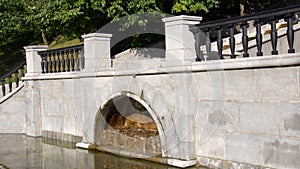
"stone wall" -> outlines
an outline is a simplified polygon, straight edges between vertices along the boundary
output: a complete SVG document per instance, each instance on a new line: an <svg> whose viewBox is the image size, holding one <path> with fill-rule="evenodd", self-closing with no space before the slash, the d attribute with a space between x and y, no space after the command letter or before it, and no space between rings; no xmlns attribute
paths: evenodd
<svg viewBox="0 0 300 169"><path fill-rule="evenodd" d="M299 65L299 54L290 54L292 55L271 56L243 59L204 62L195 63L189 66L156 68L150 67L145 70L119 71L113 74L109 71L98 72L94 74L72 73L45 75L24 79L29 82L33 80L40 93L43 137L59 136L63 140L69 141L75 138L83 137L83 142L100 146L110 140L104 140L102 115L105 111L106 105L111 99L115 99L121 96L126 96L136 100L148 110L158 127L162 156L165 157L192 160L196 158L203 165L219 167L222 163L215 162L219 160L229 161L229 166L252 165L280 168L297 168L300 163L296 160L300 157L299 144L299 110L300 105L299 94Z"/></svg>
<svg viewBox="0 0 300 169"><path fill-rule="evenodd" d="M24 84L23 84L17 89L16 89L11 93L4 97L7 97L5 98L1 98L0 107L0 119L1 123L0 128L0 133L25 133L26 127L26 122L25 107L26 109L25 102L25 95Z"/></svg>
<svg viewBox="0 0 300 169"><path fill-rule="evenodd" d="M101 137L102 142L102 146L108 148L112 148L117 149L121 151L127 151L129 154L129 151L134 154L146 154L150 156L161 156L161 150L159 137L151 137L147 138L137 137L131 137L124 135L123 135L116 131L112 130L104 130L102 134L102 139Z"/></svg>
<svg viewBox="0 0 300 169"><path fill-rule="evenodd" d="M42 125L41 129L43 132L43 136L45 137L57 139L74 142L79 142L77 141L82 140L77 137L82 137L82 116L81 112L77 110L74 100L74 84L73 85L74 80L70 79L66 79L62 80L52 80L42 81L36 82L39 87L40 93L42 121Z"/></svg>
<svg viewBox="0 0 300 169"><path fill-rule="evenodd" d="M193 80L194 89L198 89L199 92L194 101L198 106L195 123L196 145L197 155L201 158L206 157L272 167L277 168L299 168L300 148L299 149L300 138L300 121L299 74L300 66L293 66L291 67L263 68L235 70L227 70L211 72L203 72L193 74ZM203 165L210 165L214 164L221 165L221 163L209 163L209 160L204 160Z"/></svg>

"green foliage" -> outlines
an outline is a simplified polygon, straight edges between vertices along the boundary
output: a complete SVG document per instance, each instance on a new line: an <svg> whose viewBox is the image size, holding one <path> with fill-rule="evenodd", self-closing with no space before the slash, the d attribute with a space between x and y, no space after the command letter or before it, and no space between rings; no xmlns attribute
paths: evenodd
<svg viewBox="0 0 300 169"><path fill-rule="evenodd" d="M216 7L218 7L219 1L217 0L176 0L176 2L174 6L172 8L172 12L175 13L183 13L181 12L188 13L195 13L204 11L205 13L209 12L209 9Z"/></svg>
<svg viewBox="0 0 300 169"><path fill-rule="evenodd" d="M22 20L23 16L22 12L24 11L23 5L22 1L16 0L0 0L0 37L1 39L12 36L13 35L17 32L20 31L25 31Z"/></svg>
<svg viewBox="0 0 300 169"><path fill-rule="evenodd" d="M148 12L161 13L167 13L172 12L172 14L207 12L212 8L217 7L218 1L216 0L164 0L160 1L152 0L134 0L130 1L116 0L0 0L0 38L3 39L24 33L29 33L33 34L33 38L37 38L47 44L47 39L51 40L60 34L69 37L78 38L81 34L95 31L103 25L112 20L115 20L123 16L126 16L132 14Z"/></svg>
<svg viewBox="0 0 300 169"><path fill-rule="evenodd" d="M129 15L132 14L148 12L161 12L159 8L157 6L155 0L134 0L130 1L114 0L116 1L112 1L108 4L107 13L108 17L114 20L115 20L123 16Z"/></svg>

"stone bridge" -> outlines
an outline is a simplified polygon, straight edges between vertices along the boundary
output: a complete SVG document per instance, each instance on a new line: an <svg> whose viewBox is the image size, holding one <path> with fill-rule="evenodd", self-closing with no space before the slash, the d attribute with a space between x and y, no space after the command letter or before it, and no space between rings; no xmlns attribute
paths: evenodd
<svg viewBox="0 0 300 169"><path fill-rule="evenodd" d="M261 166L267 168L299 168L300 150L300 93L299 89L300 47L300 24L292 25L295 51L288 53L287 35L291 25L278 30L277 47L279 54L271 55L273 39L267 34L263 35L262 51L266 56L254 57L257 51L257 43L249 42L249 58L239 58L245 50L236 48L231 56L237 56L237 59L227 59L224 51L224 59L198 62L194 61L198 56L197 39L194 32L190 31L190 27L200 23L202 17L177 16L163 19L165 26L165 57L139 59L136 52L127 51L126 57L119 56L112 60L110 54L110 44L111 34L95 33L83 35L84 45L73 50L69 48L56 54L46 53L47 46L26 46L27 74L22 78L24 82L9 94L3 97L0 105L1 133L22 133L29 136L49 138L77 143L77 147L104 151L135 158L142 158L179 167L187 167L199 164L206 167L232 168ZM232 48L232 37L237 39L242 35L234 35L227 41ZM220 54L217 48L220 42L211 48L216 54ZM76 57L69 59L72 51ZM226 46L226 38L223 45Z"/></svg>

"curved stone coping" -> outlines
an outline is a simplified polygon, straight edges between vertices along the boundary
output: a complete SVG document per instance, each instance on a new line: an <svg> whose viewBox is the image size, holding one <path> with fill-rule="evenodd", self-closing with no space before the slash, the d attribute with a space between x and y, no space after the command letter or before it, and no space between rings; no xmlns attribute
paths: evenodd
<svg viewBox="0 0 300 169"><path fill-rule="evenodd" d="M150 65L145 65L145 68L142 70L129 70L115 71L114 68L102 70L101 72L66 72L60 73L42 74L35 76L26 76L21 79L25 81L30 80L48 80L71 79L87 78L100 77L107 77L130 76L155 75L163 74L182 73L202 72L211 71L227 70L248 69L260 68L279 67L293 66L300 65L300 53L295 53L293 54L287 54L267 56L257 57L241 58L220 60L216 60L201 62L195 62L180 66L170 66L154 67ZM149 66L149 68L146 67Z"/></svg>
<svg viewBox="0 0 300 169"><path fill-rule="evenodd" d="M294 54L285 54L279 55L265 56L259 57L239 58L235 59L219 60L208 61L204 62L200 62L193 64L192 68L192 72L203 71L227 70L240 69L252 69L259 68L278 67L282 67L300 65L300 53L296 53Z"/></svg>
<svg viewBox="0 0 300 169"><path fill-rule="evenodd" d="M20 84L19 87L16 88L11 92L6 95L0 99L0 104L1 104L10 98L15 94L21 90L24 86L24 82Z"/></svg>
<svg viewBox="0 0 300 169"><path fill-rule="evenodd" d="M161 163L164 164L181 168L185 168L193 166L197 164L198 162L198 160L197 159L191 160L184 160L169 158L158 157L133 153L133 152L124 151L108 147L101 147L92 145L92 144L80 142L81 143L77 143L76 146L77 148L88 149L93 149L114 154L132 158L135 158L147 160L153 162Z"/></svg>

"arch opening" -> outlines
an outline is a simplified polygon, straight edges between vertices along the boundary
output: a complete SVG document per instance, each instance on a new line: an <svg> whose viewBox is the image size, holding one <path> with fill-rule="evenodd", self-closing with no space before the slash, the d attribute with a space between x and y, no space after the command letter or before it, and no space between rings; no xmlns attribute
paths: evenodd
<svg viewBox="0 0 300 169"><path fill-rule="evenodd" d="M153 111L151 114L149 111L149 107L145 106L139 101L135 98L123 94L118 96L114 97L104 104L101 108L99 114L101 118L97 117L95 135L95 143L102 147L128 151L133 151L137 154L156 156L162 154L161 142L159 132L160 131L157 125L157 121L153 117Z"/></svg>
<svg viewBox="0 0 300 169"><path fill-rule="evenodd" d="M136 137L147 138L151 137L158 136L158 130L154 120L151 116L150 114L143 105L134 99L129 97L124 97L120 98L111 106L110 111L106 117L106 124L104 130L115 130L119 132L124 135L131 137Z"/></svg>

